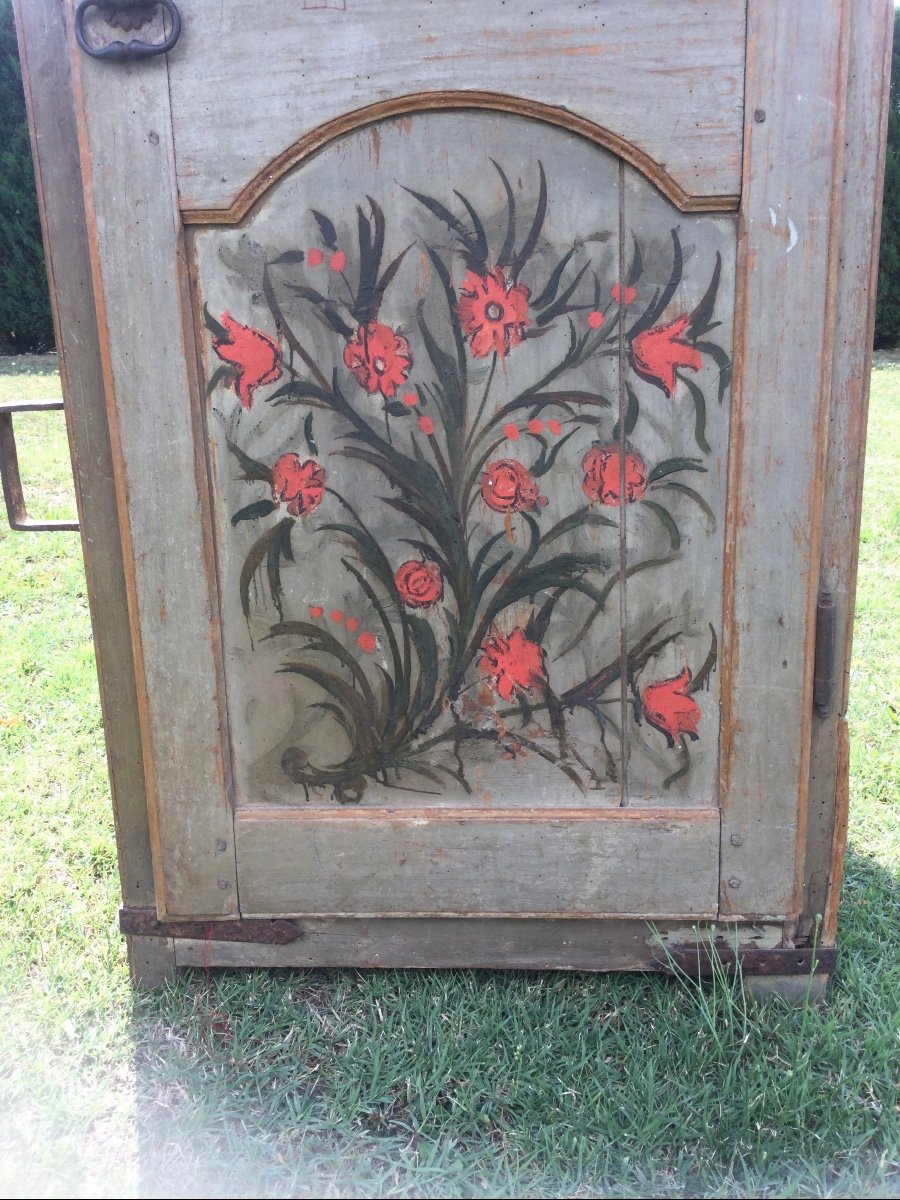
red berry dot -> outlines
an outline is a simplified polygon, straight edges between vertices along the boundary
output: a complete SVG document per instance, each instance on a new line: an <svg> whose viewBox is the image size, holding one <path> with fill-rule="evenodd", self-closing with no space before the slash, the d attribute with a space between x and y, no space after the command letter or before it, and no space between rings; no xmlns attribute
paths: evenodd
<svg viewBox="0 0 900 1200"><path fill-rule="evenodd" d="M562 431L562 427L559 421L555 419L550 419L548 422L548 427L550 431L554 436L558 436Z"/></svg>
<svg viewBox="0 0 900 1200"><path fill-rule="evenodd" d="M359 621L354 617L348 617L345 622L346 627L350 632L354 632L358 629Z"/></svg>
<svg viewBox="0 0 900 1200"><path fill-rule="evenodd" d="M503 431L504 435L507 439L515 441L519 438L519 430L517 426L511 423L504 425Z"/></svg>
<svg viewBox="0 0 900 1200"><path fill-rule="evenodd" d="M409 408L413 408L417 406L419 402L418 394L414 392L405 392L402 397L402 402L405 407Z"/></svg>
<svg viewBox="0 0 900 1200"><path fill-rule="evenodd" d="M340 610L333 610L330 614L331 620L337 623L341 623L344 619L344 613Z"/></svg>
<svg viewBox="0 0 900 1200"><path fill-rule="evenodd" d="M595 330L600 328L604 320L603 314L599 310L594 310L589 312L587 318L587 323L590 328Z"/></svg>
<svg viewBox="0 0 900 1200"><path fill-rule="evenodd" d="M537 417L528 422L527 428L529 432L535 435L538 435L542 433L544 426L543 421Z"/></svg>
<svg viewBox="0 0 900 1200"><path fill-rule="evenodd" d="M377 646L377 639L371 632L365 631L359 635L357 640L360 647L365 653L370 654L376 650Z"/></svg>
<svg viewBox="0 0 900 1200"><path fill-rule="evenodd" d="M320 619L324 614L324 608L319 605L309 605L309 611L310 617L315 620Z"/></svg>
<svg viewBox="0 0 900 1200"><path fill-rule="evenodd" d="M427 435L433 434L435 428L433 419L427 416L419 417L419 427L422 432Z"/></svg>
<svg viewBox="0 0 900 1200"><path fill-rule="evenodd" d="M342 272L346 266L346 254L342 251L336 251L331 256L329 263L330 269L335 272Z"/></svg>
<svg viewBox="0 0 900 1200"><path fill-rule="evenodd" d="M325 256L322 250L317 248L312 248L307 251L306 259L309 266L316 267L322 264Z"/></svg>

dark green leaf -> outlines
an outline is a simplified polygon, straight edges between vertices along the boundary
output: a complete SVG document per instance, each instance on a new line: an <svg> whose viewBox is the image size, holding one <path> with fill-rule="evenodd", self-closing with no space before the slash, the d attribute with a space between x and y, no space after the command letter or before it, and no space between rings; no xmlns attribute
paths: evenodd
<svg viewBox="0 0 900 1200"><path fill-rule="evenodd" d="M712 450L706 438L706 402L702 391L696 383L682 376L682 381L688 389L693 399L695 411L695 423L694 436L699 449L704 453L709 454Z"/></svg>
<svg viewBox="0 0 900 1200"><path fill-rule="evenodd" d="M250 589L255 572L260 568L267 557L273 544L277 549L279 540L282 535L282 527L285 523L293 524L292 518L287 517L264 533L253 545L248 552L241 570L239 582L239 592L244 616L249 622L250 610Z"/></svg>
<svg viewBox="0 0 900 1200"><path fill-rule="evenodd" d="M657 516L669 535L672 552L676 551L680 548L681 542L680 533L675 522L666 508L660 504L656 502L648 500L643 500L644 505L652 510Z"/></svg>
<svg viewBox="0 0 900 1200"><path fill-rule="evenodd" d="M712 326L710 324L715 305L722 267L721 253L717 252L715 266L708 289L691 314L690 325L690 334L695 341L709 331Z"/></svg>
<svg viewBox="0 0 900 1200"><path fill-rule="evenodd" d="M311 455L318 456L319 451L313 435L313 413L309 412L304 421L304 438Z"/></svg>
<svg viewBox="0 0 900 1200"><path fill-rule="evenodd" d="M245 480L260 480L272 484L272 473L270 468L264 464L252 458L226 437L226 444L228 448L238 461L244 473Z"/></svg>
<svg viewBox="0 0 900 1200"><path fill-rule="evenodd" d="M267 499L263 499L250 504L236 512L231 518L231 524L234 526L243 521L255 520L271 514L279 506L271 500Z"/></svg>
<svg viewBox="0 0 900 1200"><path fill-rule="evenodd" d="M279 256L269 260L271 265L290 265L303 263L305 259L305 253L298 249L287 251Z"/></svg>
<svg viewBox="0 0 900 1200"><path fill-rule="evenodd" d="M223 364L217 368L211 377L207 385L206 392L207 396L211 395L220 382L231 382L235 377L236 373L233 368Z"/></svg>
<svg viewBox="0 0 900 1200"><path fill-rule="evenodd" d="M593 512L589 506L585 506L560 520L543 535L541 542L542 546L548 545L553 541L567 533L585 526L600 526L618 529L619 525L618 521L599 513Z"/></svg>
<svg viewBox="0 0 900 1200"><path fill-rule="evenodd" d="M395 417L408 417L412 415L413 410L405 405L402 401L393 400L384 403L384 411L389 415Z"/></svg>
<svg viewBox="0 0 900 1200"><path fill-rule="evenodd" d="M212 332L215 338L226 343L230 342L230 336L225 329L212 315L209 310L208 304L204 304L203 310L204 322L208 330Z"/></svg>
<svg viewBox="0 0 900 1200"><path fill-rule="evenodd" d="M335 227L331 221L322 213L315 210L311 210L314 217L318 225L323 241L328 248L332 250L337 250L337 236Z"/></svg>
<svg viewBox="0 0 900 1200"><path fill-rule="evenodd" d="M568 301L574 293L584 275L591 265L587 263L579 271L572 282L563 292L555 302L545 309L538 319L538 325L542 326L567 311L566 306Z"/></svg>
<svg viewBox="0 0 900 1200"><path fill-rule="evenodd" d="M374 695L368 680L361 666L347 648L327 628L302 621L289 620L272 626L265 640L277 637L301 637L307 640L310 649L330 654L338 660L351 674L356 681L364 698L374 712L377 708Z"/></svg>
<svg viewBox="0 0 900 1200"><path fill-rule="evenodd" d="M533 308L538 311L554 300L557 294L562 275L567 264L576 252L577 247L573 246L560 260L552 272L545 287L533 303Z"/></svg>
<svg viewBox="0 0 900 1200"><path fill-rule="evenodd" d="M434 634L429 623L421 617L409 614L408 619L419 664L419 679L417 687L417 705L414 715L429 707L433 702L438 675L438 650Z"/></svg>
<svg viewBox="0 0 900 1200"><path fill-rule="evenodd" d="M630 385L626 383L627 403L625 414L624 431L625 437L630 437L636 425L640 411L638 399ZM618 421L613 430L612 440L618 442L622 435L620 425Z"/></svg>
<svg viewBox="0 0 900 1200"><path fill-rule="evenodd" d="M528 234L522 246L511 263L510 270L511 279L515 281L528 261L536 246L545 219L547 204L547 195L546 178L543 166L539 159L538 166L540 179L538 200L532 224Z"/></svg>
<svg viewBox="0 0 900 1200"><path fill-rule="evenodd" d="M636 235L633 234L633 251L632 258L625 281L628 286L634 286L638 281L643 271L643 262L640 247Z"/></svg>
<svg viewBox="0 0 900 1200"><path fill-rule="evenodd" d="M715 343L707 342L696 342L696 347L701 353L709 355L719 368L718 392L717 397L719 403L721 403L732 378L732 361L726 351Z"/></svg>
<svg viewBox="0 0 900 1200"><path fill-rule="evenodd" d="M548 455L541 454L540 467L536 464L532 471L532 475L536 477L541 477L549 472L552 468L560 452L566 443L578 430L572 430L558 441L554 445L552 449Z"/></svg>
<svg viewBox="0 0 900 1200"><path fill-rule="evenodd" d="M715 667L717 659L717 637L713 626L710 622L709 627L711 638L710 650L699 672L694 676L688 689L690 693L697 692L704 686L709 675Z"/></svg>
<svg viewBox="0 0 900 1200"><path fill-rule="evenodd" d="M305 400L319 400L327 403L331 398L330 394L324 389L319 386L303 380L292 380L281 387L274 393L267 398L267 402L275 404L299 403Z"/></svg>
<svg viewBox="0 0 900 1200"><path fill-rule="evenodd" d="M702 473L706 473L707 468L701 465L701 460L692 458L680 457L675 457L663 461L655 466L648 477L648 484L651 484L668 475L678 471L689 470Z"/></svg>
<svg viewBox="0 0 900 1200"><path fill-rule="evenodd" d="M673 490L690 498L699 506L709 521L711 527L710 531L715 531L717 524L715 514L704 498L692 488L677 481L669 480L658 485L659 487Z"/></svg>
<svg viewBox="0 0 900 1200"><path fill-rule="evenodd" d="M516 208L514 192L508 178L503 170L495 160L490 159L499 175L506 194L507 206L507 228L503 245L497 260L497 265L503 267L508 264L513 253L516 233Z"/></svg>

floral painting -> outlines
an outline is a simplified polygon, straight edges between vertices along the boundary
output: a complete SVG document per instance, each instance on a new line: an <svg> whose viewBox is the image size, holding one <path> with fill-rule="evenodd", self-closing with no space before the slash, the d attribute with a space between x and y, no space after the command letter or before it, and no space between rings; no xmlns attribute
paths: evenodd
<svg viewBox="0 0 900 1200"><path fill-rule="evenodd" d="M422 173L359 172L358 188L298 189L305 203L267 239L264 222L200 257L211 435L220 449L224 582L244 621L228 671L255 680L246 709L264 713L267 696L291 697L291 713L267 747L280 794L337 805L396 797L471 796L505 770L539 770L569 796L628 799L623 782L639 744L647 749L641 769L661 795L688 779L705 742L714 758L719 718L707 695L718 656L721 483L726 446L720 443L730 382L730 309L720 249L698 251L698 224L689 229L661 202L648 228L621 226L622 172L613 156L601 151L613 195L605 203L579 205L538 139L526 160L497 146L449 157L426 188ZM707 561L715 584L695 582ZM206 278L218 261L219 285ZM639 179L630 195L652 189Z"/></svg>

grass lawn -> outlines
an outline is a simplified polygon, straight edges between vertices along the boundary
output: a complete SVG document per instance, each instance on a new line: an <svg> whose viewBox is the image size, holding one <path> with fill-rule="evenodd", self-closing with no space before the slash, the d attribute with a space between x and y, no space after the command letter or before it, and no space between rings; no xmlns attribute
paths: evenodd
<svg viewBox="0 0 900 1200"><path fill-rule="evenodd" d="M274 972L190 973L164 993L132 995L116 921L118 885L85 585L77 534L0 534L0 821L0 1194L7 1196L900 1196L900 803L900 364L884 363L874 373L851 713L852 773L851 843L841 909L841 961L826 1009L796 1010L772 1000L749 1012L739 993L724 987L715 995L657 977L470 972ZM33 513L61 517L74 509L65 486L67 459L60 413L18 419L17 432ZM0 360L0 399L58 393L52 362Z"/></svg>

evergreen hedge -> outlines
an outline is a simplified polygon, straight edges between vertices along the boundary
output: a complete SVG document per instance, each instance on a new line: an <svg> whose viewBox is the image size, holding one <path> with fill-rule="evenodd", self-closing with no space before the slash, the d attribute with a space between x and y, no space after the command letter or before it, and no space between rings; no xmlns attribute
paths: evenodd
<svg viewBox="0 0 900 1200"><path fill-rule="evenodd" d="M10 0L0 0L0 151L0 353L40 352L51 348L54 341L22 84ZM890 105L875 337L875 348L900 347L900 11L895 14Z"/></svg>

